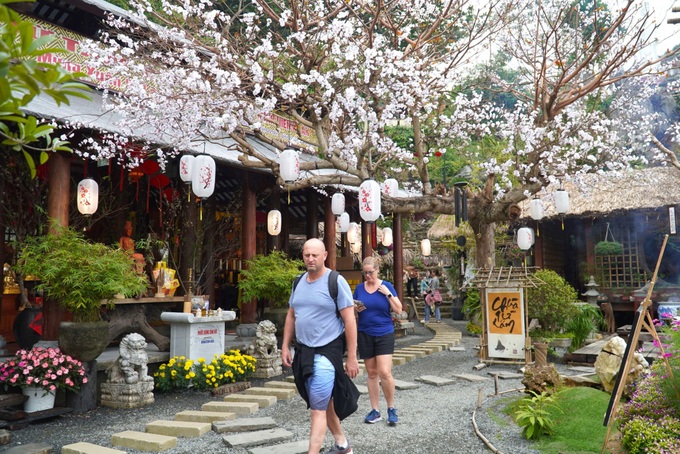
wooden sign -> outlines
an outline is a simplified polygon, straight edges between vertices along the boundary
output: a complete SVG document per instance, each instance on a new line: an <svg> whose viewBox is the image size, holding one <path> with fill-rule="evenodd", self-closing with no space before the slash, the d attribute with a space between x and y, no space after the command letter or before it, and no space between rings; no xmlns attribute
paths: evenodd
<svg viewBox="0 0 680 454"><path fill-rule="evenodd" d="M486 328L488 335L488 356L492 358L525 359L525 321L523 291L519 288L497 289L487 289L485 305L486 313Z"/></svg>

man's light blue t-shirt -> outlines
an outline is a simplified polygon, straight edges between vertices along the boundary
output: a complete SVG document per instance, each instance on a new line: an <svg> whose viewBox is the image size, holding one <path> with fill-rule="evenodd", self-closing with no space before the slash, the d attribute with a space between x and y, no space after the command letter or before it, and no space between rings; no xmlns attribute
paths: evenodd
<svg viewBox="0 0 680 454"><path fill-rule="evenodd" d="M289 306L293 308L295 313L295 334L297 341L310 347L318 347L328 344L344 332L344 325L342 319L337 316L336 306L328 291L329 269L323 276L311 283L307 282L307 272L302 276L289 301ZM338 274L338 302L337 306L339 310L353 306L353 300L351 290L346 280Z"/></svg>

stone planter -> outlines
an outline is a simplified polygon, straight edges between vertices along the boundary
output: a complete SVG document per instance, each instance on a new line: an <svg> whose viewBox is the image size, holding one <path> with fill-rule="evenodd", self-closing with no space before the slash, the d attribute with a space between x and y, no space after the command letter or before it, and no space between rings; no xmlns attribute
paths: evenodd
<svg viewBox="0 0 680 454"><path fill-rule="evenodd" d="M556 348L560 348L567 349L571 346L572 340L572 338L567 337L565 338L556 338L551 340L548 345L551 347Z"/></svg>
<svg viewBox="0 0 680 454"><path fill-rule="evenodd" d="M105 350L109 342L109 334L108 323L104 320L95 322L84 322L80 323L72 322L61 322L58 339L58 344L61 351L83 362L93 361Z"/></svg>

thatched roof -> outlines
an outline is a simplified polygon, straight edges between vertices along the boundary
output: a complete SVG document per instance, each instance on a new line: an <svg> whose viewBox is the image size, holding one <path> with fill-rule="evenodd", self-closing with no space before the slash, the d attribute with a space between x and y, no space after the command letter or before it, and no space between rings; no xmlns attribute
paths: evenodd
<svg viewBox="0 0 680 454"><path fill-rule="evenodd" d="M451 238L463 235L464 236L471 233L471 227L466 222L458 226L455 225L455 215L439 215L428 231L427 237L431 239L436 239Z"/></svg>
<svg viewBox="0 0 680 454"><path fill-rule="evenodd" d="M577 182L565 182L563 187L570 194L570 207L566 217L579 216L590 216L595 217L615 212L642 209L652 209L672 205L680 204L680 170L672 167L658 167L646 169L623 172L619 174L591 174L583 175ZM546 218L556 216L552 195L557 188L551 185L541 191L538 196L543 200ZM519 203L522 210L522 218L529 218L529 199Z"/></svg>

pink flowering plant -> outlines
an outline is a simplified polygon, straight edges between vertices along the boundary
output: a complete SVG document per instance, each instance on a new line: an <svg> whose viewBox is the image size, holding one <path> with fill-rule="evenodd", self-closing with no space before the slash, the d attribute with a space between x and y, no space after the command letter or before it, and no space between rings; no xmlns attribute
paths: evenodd
<svg viewBox="0 0 680 454"><path fill-rule="evenodd" d="M54 391L61 389L72 391L77 391L81 385L88 381L81 361L63 353L57 348L50 348L36 347L29 350L18 350L15 357L0 363L0 380L4 385L6 389L10 387L38 387L48 391Z"/></svg>

